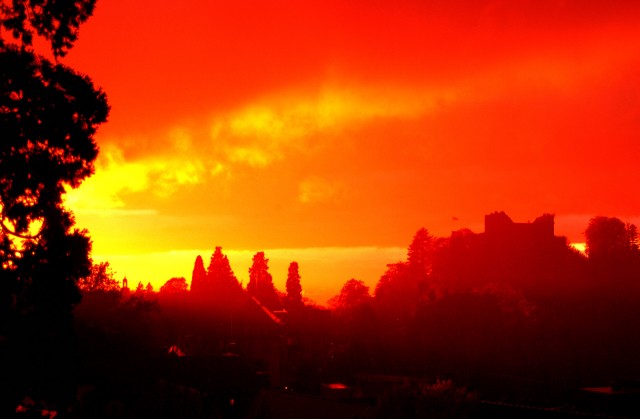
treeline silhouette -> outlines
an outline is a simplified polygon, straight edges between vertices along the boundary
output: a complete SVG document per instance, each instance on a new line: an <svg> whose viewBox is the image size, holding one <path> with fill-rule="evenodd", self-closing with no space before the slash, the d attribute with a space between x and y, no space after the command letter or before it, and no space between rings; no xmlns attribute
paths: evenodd
<svg viewBox="0 0 640 419"><path fill-rule="evenodd" d="M77 370L72 311L81 299L76 283L89 274L92 263L90 258L91 242L87 232L76 228L73 214L63 207L63 195L67 189L76 187L93 172L98 149L94 136L99 125L106 121L109 109L104 92L94 86L90 78L75 71L60 62L78 37L79 26L91 16L96 0L54 1L12 0L0 4L0 417L37 414L62 414L76 399ZM35 37L40 37L45 56L34 52Z"/></svg>
<svg viewBox="0 0 640 419"><path fill-rule="evenodd" d="M640 337L638 332L640 261L636 226L611 217L594 217L585 228L587 254L580 254L554 233L554 216L544 215L531 223L514 223L505 213L488 214L482 234L460 229L448 237L434 237L425 229L418 230L409 245L406 260L391 263L372 292L362 280L349 279L327 308L305 301L299 265L291 262L284 292L275 289L264 251L255 254L246 286L239 283L220 247L214 250L206 270L203 258L196 258L190 283L184 278L170 278L158 291L140 282L132 291L127 281L116 281L108 263L92 263L89 233L76 228L73 214L63 207L63 194L92 174L98 150L94 135L110 112L105 94L90 79L59 62L77 40L79 28L93 13L95 0L45 1L14 0L0 3L0 326L0 417L157 418L264 417L563 417L598 414L639 417ZM42 37L45 53L54 59L35 53L34 38Z"/></svg>
<svg viewBox="0 0 640 419"><path fill-rule="evenodd" d="M607 387L613 382L631 386L640 376L640 337L636 326L640 313L639 301L640 257L636 228L613 217L594 217L586 228L587 254L580 253L554 234L554 216L544 215L531 223L514 223L504 212L487 215L484 232L456 231L449 238L435 237L422 227L409 243L406 260L390 264L372 291L361 280L349 279L327 308L303 300L299 265L292 261L288 273L286 293L275 290L264 251L255 254L246 287L239 283L220 247L216 247L206 270L201 256L196 257L189 289L185 278L172 278L156 293L139 286L135 292L119 285L101 264L83 284L84 298L75 313L83 370L101 378L85 376L86 382L102 382L105 400L118 400L138 415L153 413L159 417L178 417L190 409L192 417L259 415L250 409L269 404L270 394L260 388L286 388L290 392L353 400L376 407L376 415L417 417L437 405L445 417L479 414L472 406L480 400L541 407L563 405L594 411L629 413L628 403L589 404L585 387ZM122 400L129 398L138 402L130 407Z"/></svg>

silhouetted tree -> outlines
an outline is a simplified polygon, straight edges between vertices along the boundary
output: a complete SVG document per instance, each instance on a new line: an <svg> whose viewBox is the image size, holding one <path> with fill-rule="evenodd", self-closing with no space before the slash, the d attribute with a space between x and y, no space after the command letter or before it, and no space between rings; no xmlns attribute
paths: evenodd
<svg viewBox="0 0 640 419"><path fill-rule="evenodd" d="M596 216L589 221L589 224L585 232L586 244L586 250L590 259L610 260L614 260L627 257L638 250L637 227L632 224L626 224L619 219L614 217Z"/></svg>
<svg viewBox="0 0 640 419"><path fill-rule="evenodd" d="M271 309L276 309L281 307L281 304L273 283L271 275L268 270L268 263L269 259L265 258L264 252L257 252L252 259L252 265L249 269L249 281L247 285L247 290L249 294L257 298L262 304Z"/></svg>
<svg viewBox="0 0 640 419"><path fill-rule="evenodd" d="M86 21L93 13L96 0L43 1L29 0L13 0L9 2L1 2L0 11L2 15L2 27L10 32L14 39L20 42L23 48L32 47L34 34L44 37L49 42L55 57L63 57L77 39L80 25ZM3 43L2 37L0 38L0 47Z"/></svg>
<svg viewBox="0 0 640 419"><path fill-rule="evenodd" d="M638 237L638 233L637 226L631 223L627 223L626 228L627 229L628 241L630 245L630 251L637 256L640 251L640 238Z"/></svg>
<svg viewBox="0 0 640 419"><path fill-rule="evenodd" d="M205 283L207 279L207 273L205 269L202 257L199 254L196 258L192 274L191 286L191 290L194 294L201 293L205 287Z"/></svg>
<svg viewBox="0 0 640 419"><path fill-rule="evenodd" d="M163 284L160 289L160 293L165 294L177 294L186 293L188 289L187 280L183 277L173 277Z"/></svg>
<svg viewBox="0 0 640 419"><path fill-rule="evenodd" d="M347 310L356 308L370 302L369 288L363 281L354 279L352 278L345 283L341 289L340 293L337 297L337 299L333 299L334 308L340 310Z"/></svg>
<svg viewBox="0 0 640 419"><path fill-rule="evenodd" d="M286 282L287 302L289 308L295 308L299 307L303 305L302 298L302 289L300 281L299 267L296 261L290 263Z"/></svg>
<svg viewBox="0 0 640 419"><path fill-rule="evenodd" d="M638 289L638 277L640 277L640 254L638 247L637 227L632 224L626 224L619 219L614 217L597 216L591 219L585 233L587 254L592 272L601 286L606 286L610 291L624 295L632 289Z"/></svg>
<svg viewBox="0 0 640 419"><path fill-rule="evenodd" d="M331 360L327 372L335 377L334 379L345 380L353 379L353 374L365 371L371 366L372 352L376 350L376 346L374 337L377 333L379 327L375 314L372 309L369 288L362 280L350 279L342 287L339 295L331 299L328 303L333 310L332 315L335 320L333 333L334 337L334 348L330 356Z"/></svg>
<svg viewBox="0 0 640 419"><path fill-rule="evenodd" d="M9 40L0 37L0 163L0 311L0 368L3 372L0 391L0 416L15 409L16 401L26 396L66 404L74 394L68 369L72 361L71 308L81 300L76 283L91 273L90 242L86 232L74 229L75 219L62 205L62 196L68 187L75 188L93 172L98 149L93 137L98 126L106 120L109 110L104 93L94 87L90 79L34 53L32 46L34 33L42 36L50 43L55 59L64 55L76 38L79 25L91 15L94 1L47 2L15 0L0 5L0 25L10 33L19 45L10 45Z"/></svg>
<svg viewBox="0 0 640 419"><path fill-rule="evenodd" d="M90 275L79 280L78 285L81 290L86 292L101 291L119 291L121 287L119 282L115 279L113 271L108 261L107 261L92 265Z"/></svg>
<svg viewBox="0 0 640 419"><path fill-rule="evenodd" d="M208 286L212 288L214 291L223 292L227 292L232 288L238 288L239 286L238 280L232 270L227 256L223 254L220 245L215 250L211 257L207 272L207 280Z"/></svg>
<svg viewBox="0 0 640 419"><path fill-rule="evenodd" d="M157 296L151 283L149 281L145 287L140 280L135 290L129 297L123 300L124 305L126 306L128 310L143 312L157 310Z"/></svg>
<svg viewBox="0 0 640 419"><path fill-rule="evenodd" d="M407 261L387 265L387 270L377 283L375 291L375 302L378 310L382 317L392 321L393 327L397 329L397 322L404 323L414 316L418 303L422 300L429 300L434 298L441 292L434 282L434 269L438 264L443 265L444 261L439 252L443 239L434 238L426 228L421 228L415 234L407 250Z"/></svg>
<svg viewBox="0 0 640 419"><path fill-rule="evenodd" d="M528 300L518 291L506 285L491 284L479 289L471 290L459 290L446 294L441 298L419 306L416 319L411 328L412 338L410 342L415 355L410 359L414 367L434 362L445 368L451 368L462 372L472 366L484 368L488 371L510 371L515 375L519 374L529 366L533 346L535 342L533 332L537 324L538 309L534 303Z"/></svg>
<svg viewBox="0 0 640 419"><path fill-rule="evenodd" d="M420 296L419 278L411 270L408 263L404 262L387 265L387 271L382 275L375 288L375 302L377 307L383 318L388 318L394 323L406 321L414 315Z"/></svg>
<svg viewBox="0 0 640 419"><path fill-rule="evenodd" d="M433 267L433 259L434 255L435 241L434 237L430 234L426 228L421 228L415 234L411 243L408 248L407 261L411 270L421 277L426 277L430 275Z"/></svg>

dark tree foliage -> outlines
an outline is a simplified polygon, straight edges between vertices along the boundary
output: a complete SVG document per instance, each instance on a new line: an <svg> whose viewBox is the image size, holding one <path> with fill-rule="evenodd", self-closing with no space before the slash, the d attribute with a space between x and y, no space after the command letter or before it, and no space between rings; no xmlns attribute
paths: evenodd
<svg viewBox="0 0 640 419"><path fill-rule="evenodd" d="M233 287L239 287L239 284L232 270L227 256L222 253L222 248L218 245L211 257L207 272L207 281L210 286L217 289L229 289Z"/></svg>
<svg viewBox="0 0 640 419"><path fill-rule="evenodd" d="M585 232L586 244L586 250L590 259L594 259L611 260L628 257L638 252L638 244L637 229L635 225L631 224L626 224L619 219L614 217L597 216L591 219Z"/></svg>
<svg viewBox="0 0 640 419"><path fill-rule="evenodd" d="M586 249L592 273L598 283L609 288L609 292L617 292L621 294L627 294L631 291L638 292L638 278L640 278L640 253L638 246L637 226L630 224L626 224L618 218L612 217L598 216L591 219L585 232L586 244Z"/></svg>
<svg viewBox="0 0 640 419"><path fill-rule="evenodd" d="M409 268L409 264L405 262L394 263L387 265L387 270L381 277L378 282L375 289L375 302L377 307L391 319L396 323L399 321L405 321L414 316L420 296L420 285L416 274L414 276Z"/></svg>
<svg viewBox="0 0 640 419"><path fill-rule="evenodd" d="M300 281L299 267L296 261L290 263L288 270L288 274L286 282L287 302L289 308L295 308L299 307L303 305L302 298L302 289Z"/></svg>
<svg viewBox="0 0 640 419"><path fill-rule="evenodd" d="M25 397L61 405L69 403L73 393L72 375L68 369L72 363L72 341L71 310L80 300L77 282L91 274L90 241L86 232L74 229L75 221L71 213L63 208L62 197L67 188L74 188L94 172L94 164L98 151L94 136L99 125L106 121L109 110L105 94L94 87L90 79L61 64L54 63L32 52L33 35L41 35L49 42L56 59L64 54L76 39L79 25L90 16L95 1L12 0L0 4L0 26L9 32L20 45L10 45L7 39L0 36L0 248L0 367L3 371L0 393L0 416L15 409L18 402Z"/></svg>
<svg viewBox="0 0 640 419"><path fill-rule="evenodd" d="M631 253L637 256L640 254L640 239L638 233L637 227L635 224L627 223L626 228L627 226L627 234Z"/></svg>
<svg viewBox="0 0 640 419"><path fill-rule="evenodd" d="M115 279L113 271L108 261L92 265L90 275L79 280L78 285L82 291L87 292L104 291L102 292L119 291L121 288L120 283Z"/></svg>
<svg viewBox="0 0 640 419"><path fill-rule="evenodd" d="M435 238L430 234L426 228L421 228L416 232L408 249L407 261L410 268L414 275L417 275L419 280L425 279L431 274L433 267L433 262L435 250Z"/></svg>
<svg viewBox="0 0 640 419"><path fill-rule="evenodd" d="M65 186L74 188L93 173L98 148L93 137L98 126L105 121L109 110L105 94L95 89L89 78L78 74L60 64L55 65L36 55L9 47L0 51L0 126L3 134L0 146L0 198L2 202L2 227L4 232L16 236L31 238L29 230L35 222L48 222L50 218L66 217L59 213Z"/></svg>
<svg viewBox="0 0 640 419"><path fill-rule="evenodd" d="M281 304L273 283L272 277L268 270L268 263L269 259L265 258L264 252L257 252L252 259L252 265L249 269L249 281L247 285L247 292L258 299L262 304L271 309L276 309L281 308Z"/></svg>
<svg viewBox="0 0 640 419"><path fill-rule="evenodd" d="M29 47L33 45L34 34L43 37L49 42L55 57L64 56L78 38L79 27L92 15L95 7L96 0L8 0L0 3L0 12L2 16L2 29L8 30L13 38L21 43L23 47Z"/></svg>
<svg viewBox="0 0 640 419"><path fill-rule="evenodd" d="M180 294L188 292L188 286L185 277L173 277L167 281L161 286L160 291L161 294Z"/></svg>
<svg viewBox="0 0 640 419"><path fill-rule="evenodd" d="M192 274L191 287L191 291L195 293L201 293L204 287L207 277L207 273L205 269L202 257L199 254L196 258Z"/></svg>
<svg viewBox="0 0 640 419"><path fill-rule="evenodd" d="M340 293L334 301L336 309L341 310L348 310L357 308L370 302L369 288L363 281L354 279L352 278L345 283L341 289Z"/></svg>
<svg viewBox="0 0 640 419"><path fill-rule="evenodd" d="M204 305L210 309L222 311L232 308L239 302L240 294L242 294L242 288L235 275L230 265L228 258L222 251L221 247L217 246L214 252L211 256L207 270L205 270L202 258L198 256L195 262L192 277L191 291L190 295L200 306Z"/></svg>
<svg viewBox="0 0 640 419"><path fill-rule="evenodd" d="M378 341L374 338L378 332L379 324L371 305L371 298L369 292L369 287L362 281L353 278L345 282L339 294L327 302L334 310L332 316L334 320L333 329L334 348L331 353L328 362L327 372L333 379L350 381L354 379L354 375L363 371L369 371L372 365L372 353L378 348Z"/></svg>
<svg viewBox="0 0 640 419"><path fill-rule="evenodd" d="M437 270L442 277L442 258L440 252L444 242L442 238L436 238L431 235L426 228L421 228L415 234L408 248L407 255L407 261L387 265L387 270L377 283L375 290L375 302L379 312L384 313L383 317L392 321L390 326L397 327L397 322L405 322L414 316L419 303L423 301L433 299L442 292L436 282Z"/></svg>

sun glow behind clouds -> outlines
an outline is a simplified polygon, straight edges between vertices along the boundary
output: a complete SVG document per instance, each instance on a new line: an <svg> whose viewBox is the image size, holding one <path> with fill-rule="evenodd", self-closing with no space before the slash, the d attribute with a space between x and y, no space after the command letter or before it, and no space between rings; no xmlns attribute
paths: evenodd
<svg viewBox="0 0 640 419"><path fill-rule="evenodd" d="M141 159L125 159L123 150L113 144L108 147L103 147L97 164L96 173L88 179L77 189L67 191L65 199L66 204L76 211L86 211L109 210L126 207L123 195L142 192L151 192L160 197L167 197L172 195L180 186L199 183L202 179L205 167L199 160L182 159L180 155L158 156L151 156Z"/></svg>
<svg viewBox="0 0 640 419"><path fill-rule="evenodd" d="M338 246L403 246L422 224L436 235L448 235L451 213L461 218L460 227L477 228L486 212L503 209L515 218L555 211L559 227L564 214L587 214L570 223L569 240L580 241L590 214L627 214L638 206L638 195L620 179L636 179L638 100L637 7L578 2L473 2L437 5L426 2L340 3L310 1L290 4L201 3L186 9L174 5L155 9L132 3L124 20L119 4L105 2L83 29L81 40L68 56L71 66L89 74L108 93L112 107L111 121L100 129L98 141L103 151L95 174L66 200L77 213L79 226L89 228L96 252L102 255L164 254L171 250L202 248L217 243L234 248ZM190 39L175 38L174 49L159 41L166 22ZM357 275L355 262L345 265L339 282ZM136 260L148 270L153 269L140 255L126 259L131 273ZM161 272L145 275L151 281L162 281ZM179 274L189 274L193 260L189 260ZM390 263L397 259L381 257L373 263ZM239 277L247 271L236 267Z"/></svg>
<svg viewBox="0 0 640 419"><path fill-rule="evenodd" d="M76 210L114 209L124 207L123 195L141 192L150 192L160 197L168 198L181 186L205 182L222 175L231 176L245 166L264 168L298 153L309 154L329 146L341 130L354 127L372 120L391 119L411 119L435 110L454 100L455 95L449 91L426 90L409 92L398 88L362 88L356 89L325 88L321 93L290 93L260 100L234 111L218 116L168 128L158 139L137 138L123 139L107 139L102 147L95 174L78 189L69 191L66 203ZM311 202L322 196L333 195L337 186L321 183L316 180L304 180L301 184L300 202Z"/></svg>
<svg viewBox="0 0 640 419"><path fill-rule="evenodd" d="M284 94L257 102L224 116L215 118L211 130L211 138L215 148L222 147L226 158L230 163L242 163L257 167L265 167L284 158L291 152L310 152L329 140L326 136L334 135L341 130L376 119L413 118L432 110L444 103L453 100L453 95L446 92L423 92L417 95L413 92L406 92L396 88L380 89L362 88L354 89L327 88L318 94Z"/></svg>

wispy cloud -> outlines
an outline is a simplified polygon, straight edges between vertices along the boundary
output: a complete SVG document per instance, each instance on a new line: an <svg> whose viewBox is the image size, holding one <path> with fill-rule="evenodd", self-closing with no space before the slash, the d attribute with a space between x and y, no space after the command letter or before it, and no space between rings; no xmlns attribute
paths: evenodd
<svg viewBox="0 0 640 419"><path fill-rule="evenodd" d="M311 153L329 145L340 130L364 124L371 120L405 118L414 118L453 100L454 95L444 91L415 93L389 88L369 88L351 89L328 88L319 94L282 94L275 97L263 99L209 120L169 127L161 137L153 141L147 139L107 140L101 151L95 175L89 179L77 190L69 191L66 202L77 210L122 208L125 204L123 197L127 194L149 191L159 197L169 198L181 186L201 183L213 176L229 177L243 166L266 168L297 153ZM325 199L335 195L339 186L319 179L307 179L300 184L300 201L305 203Z"/></svg>
<svg viewBox="0 0 640 419"><path fill-rule="evenodd" d="M341 196L345 191L342 183L334 181L333 182L319 177L315 177L301 180L299 187L298 201L304 204L308 204L329 201L339 200Z"/></svg>
<svg viewBox="0 0 640 419"><path fill-rule="evenodd" d="M540 48L482 63L476 68L462 71L435 85L426 80L358 80L342 75L318 85L299 86L248 99L234 108L207 115L206 111L186 121L165 127L160 120L158 138L115 138L104 142L95 174L78 189L68 193L67 202L76 211L126 209L129 195L145 195L153 199L170 200L181 188L213 182L217 192L232 184L237 190L246 190L247 183L226 181L266 174L278 185L278 196L304 205L323 202L339 202L355 180L328 171L355 162L358 170L352 177L367 177L367 171L383 170L391 159L389 149L398 152L398 164L404 171L385 186L395 188L407 182L419 183L439 175L438 169L473 164L479 171L471 171L474 182L485 185L500 168L508 167L515 174L537 169L531 154L544 159L551 172L555 160L574 161L566 157L580 137L574 131L600 115L580 114L578 107L592 102L586 93L609 81L612 71L632 61L631 49L627 40L618 40L613 52L609 51L612 42L599 42L596 36L568 52L565 46ZM330 169L317 159L313 168L302 167L296 160L312 162L315 155L334 162ZM274 178L269 169L290 166L294 176ZM523 103L523 112L515 111L516 120L505 119L503 110L514 110L513 102ZM525 158L504 160L505 150ZM554 153L537 152L553 142ZM557 112L547 112L552 103L560 104ZM407 180L404 172L425 177ZM514 169L504 163L520 161ZM555 118L545 125L540 118ZM490 152L494 145L503 154ZM565 134L562 142L551 140Z"/></svg>
<svg viewBox="0 0 640 419"><path fill-rule="evenodd" d="M276 97L267 98L215 119L210 130L213 143L223 143L223 155L232 163L242 163L256 167L265 167L284 158L292 152L307 152L322 146L334 135L344 129L378 119L414 118L454 99L454 95L447 91L410 92L395 88L360 88L350 89L328 88L317 94L282 94Z"/></svg>
<svg viewBox="0 0 640 419"><path fill-rule="evenodd" d="M82 184L80 188L67 191L65 203L77 211L113 210L125 207L125 202L123 198L126 194L141 192L150 192L160 197L170 197L180 186L200 183L206 171L206 167L201 161L178 154L147 155L137 159L126 159L122 148L112 144L107 147L103 147L98 161L96 165L96 173Z"/></svg>

